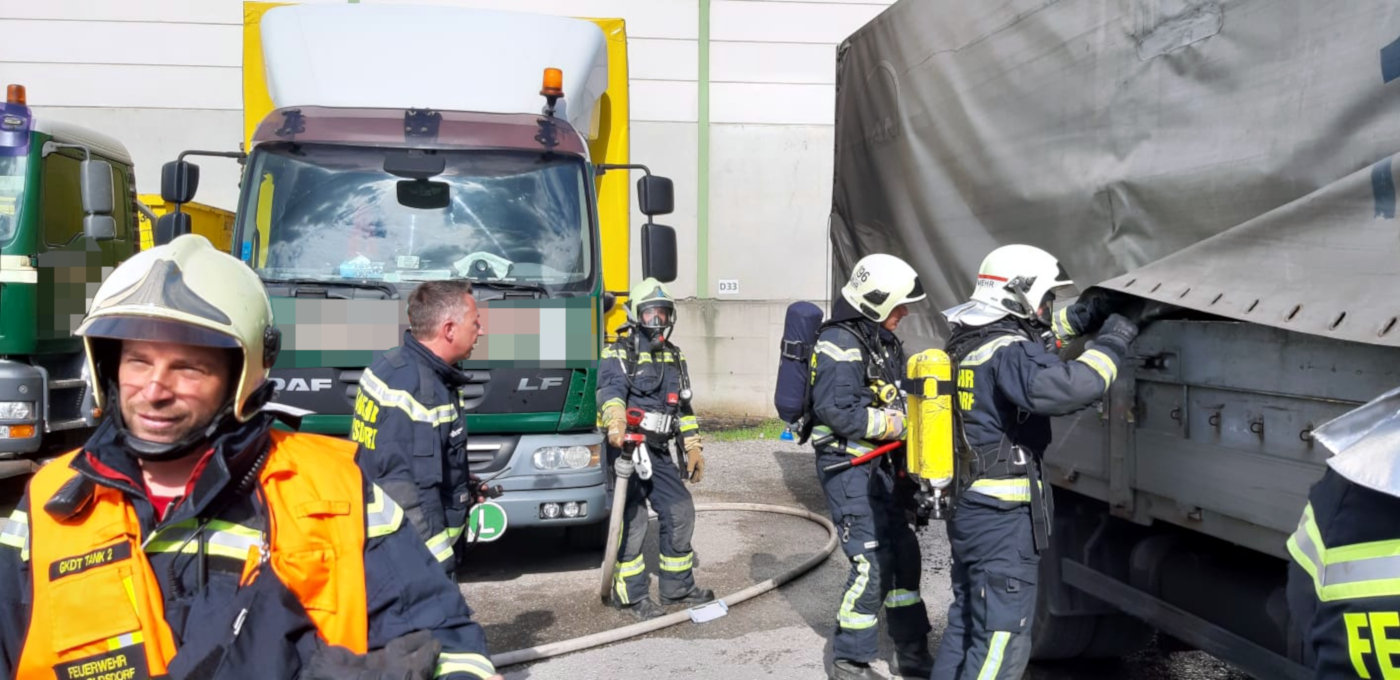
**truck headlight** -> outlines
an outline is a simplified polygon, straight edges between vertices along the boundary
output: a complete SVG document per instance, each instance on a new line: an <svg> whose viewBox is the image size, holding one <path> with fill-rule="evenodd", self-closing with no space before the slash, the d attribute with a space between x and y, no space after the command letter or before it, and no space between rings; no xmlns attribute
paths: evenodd
<svg viewBox="0 0 1400 680"><path fill-rule="evenodd" d="M0 420L21 420L32 421L35 415L34 402L20 401L0 401Z"/></svg>
<svg viewBox="0 0 1400 680"><path fill-rule="evenodd" d="M576 470L598 465L598 455L596 446L589 446L575 445L573 446L556 446L542 447L536 450L533 455L533 462L536 469L543 470Z"/></svg>

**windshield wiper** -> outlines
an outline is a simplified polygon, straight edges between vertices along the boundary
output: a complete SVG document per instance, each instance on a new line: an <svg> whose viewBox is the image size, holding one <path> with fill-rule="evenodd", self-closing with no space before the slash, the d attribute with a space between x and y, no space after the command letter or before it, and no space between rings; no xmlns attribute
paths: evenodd
<svg viewBox="0 0 1400 680"><path fill-rule="evenodd" d="M263 282L267 285L286 285L291 287L290 296L295 298L301 286L325 288L326 298L335 297L348 300L348 296L340 295L331 295L330 288L350 288L362 290L373 290L382 292L387 299L395 299L399 296L397 289L388 283L367 281L343 280L327 280L307 278L264 278Z"/></svg>
<svg viewBox="0 0 1400 680"><path fill-rule="evenodd" d="M484 287L502 291L535 293L542 297L549 297L549 292L544 286L539 284L512 282L499 280L477 279L471 279L473 287Z"/></svg>

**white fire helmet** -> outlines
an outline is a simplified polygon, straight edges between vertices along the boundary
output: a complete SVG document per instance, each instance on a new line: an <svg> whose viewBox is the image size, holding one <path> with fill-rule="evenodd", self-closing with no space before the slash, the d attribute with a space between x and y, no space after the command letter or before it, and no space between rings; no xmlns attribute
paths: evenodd
<svg viewBox="0 0 1400 680"><path fill-rule="evenodd" d="M988 254L981 263L971 300L1024 319L1048 323L1049 308L1042 308L1046 296L1061 288L1072 287L1074 284L1056 258L1042 249L1030 245L1015 244L999 247Z"/></svg>
<svg viewBox="0 0 1400 680"><path fill-rule="evenodd" d="M902 259L889 254L870 254L857 261L848 282L841 289L842 297L864 316L878 323L885 321L893 310L900 305L924 299L926 296L916 271Z"/></svg>
<svg viewBox="0 0 1400 680"><path fill-rule="evenodd" d="M106 381L116 377L103 374L116 366L102 354L115 348L108 340L145 340L222 348L237 351L243 360L233 395L232 414L240 423L248 420L263 404L249 404L249 397L266 378L280 348L280 334L273 325L271 303L259 277L243 262L214 248L202 235L182 235L163 245L141 252L117 267L100 286L87 315L75 334L83 337L91 383L98 407L104 407Z"/></svg>

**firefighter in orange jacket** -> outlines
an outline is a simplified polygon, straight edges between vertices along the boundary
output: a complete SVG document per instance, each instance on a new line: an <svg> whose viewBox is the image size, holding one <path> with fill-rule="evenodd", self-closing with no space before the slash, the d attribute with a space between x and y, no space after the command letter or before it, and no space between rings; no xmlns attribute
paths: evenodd
<svg viewBox="0 0 1400 680"><path fill-rule="evenodd" d="M263 408L273 393L266 377L280 346L268 299L255 273L199 236L183 236L129 259L102 284L81 327L93 393L108 415L84 446L51 462L36 473L19 508L0 527L0 676L23 678L272 678L397 677L499 678L486 655L484 635L455 586L445 577L396 504L362 476L354 461L354 444L325 437L272 430L274 414Z"/></svg>

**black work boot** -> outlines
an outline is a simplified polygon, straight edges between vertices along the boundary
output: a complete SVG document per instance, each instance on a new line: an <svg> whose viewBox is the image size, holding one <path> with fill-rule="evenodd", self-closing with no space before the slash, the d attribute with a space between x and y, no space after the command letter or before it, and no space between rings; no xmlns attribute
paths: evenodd
<svg viewBox="0 0 1400 680"><path fill-rule="evenodd" d="M694 605L709 602L715 599L715 594L713 590L705 588L701 588L697 586L692 588L688 593L679 598L671 598L663 596L660 598L663 605L674 605L679 604Z"/></svg>
<svg viewBox="0 0 1400 680"><path fill-rule="evenodd" d="M665 615L665 611L654 601L650 597L646 597L634 603L626 604L622 604L614 597L612 603L614 607L629 612L637 619L643 621L656 618Z"/></svg>
<svg viewBox="0 0 1400 680"><path fill-rule="evenodd" d="M830 676L830 680L884 680L879 674L872 669L868 663L861 663L846 659L834 659Z"/></svg>
<svg viewBox="0 0 1400 680"><path fill-rule="evenodd" d="M895 668L897 673L904 678L915 678L926 679L930 677L934 661L925 643L921 642L897 644L896 661Z"/></svg>

